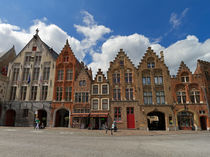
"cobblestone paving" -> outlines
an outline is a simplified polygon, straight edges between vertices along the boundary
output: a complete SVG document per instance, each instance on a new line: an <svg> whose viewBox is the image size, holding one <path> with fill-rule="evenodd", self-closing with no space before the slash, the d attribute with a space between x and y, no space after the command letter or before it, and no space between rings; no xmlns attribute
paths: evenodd
<svg viewBox="0 0 210 157"><path fill-rule="evenodd" d="M109 130L107 135L104 130L86 130L66 128L49 128L41 130L35 130L32 128L4 127L0 127L0 157L71 157L81 157L85 156L90 157L118 157L116 156L125 157L140 157L174 157L178 156L185 157L206 157L210 156L210 133L206 131L176 131L172 132L164 131L152 131L152 132L136 130L120 130L112 136Z"/></svg>

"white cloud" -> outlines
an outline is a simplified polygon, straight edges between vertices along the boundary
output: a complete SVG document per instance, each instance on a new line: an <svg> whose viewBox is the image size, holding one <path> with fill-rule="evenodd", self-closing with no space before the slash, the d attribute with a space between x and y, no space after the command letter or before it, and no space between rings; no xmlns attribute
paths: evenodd
<svg viewBox="0 0 210 157"><path fill-rule="evenodd" d="M121 48L126 52L128 56L137 67L142 58L148 46L151 46L158 55L161 50L165 51L164 52L166 65L170 68L171 74L176 74L180 63L183 60L194 73L196 65L196 59L202 59L210 62L210 38L203 42L200 42L198 38L193 35L189 35L184 39L176 42L172 44L167 47L163 47L159 42L159 40L152 41L152 40L145 36L137 33L126 36L117 35L115 36L111 36L107 39L104 39L103 35L110 33L111 29L106 27L102 25L98 25L95 21L93 16L87 12L83 12L83 19L84 25L74 25L77 32L82 34L83 36L82 40L79 40L69 35L59 27L54 24L47 24L47 18L43 18L42 20L34 20L34 22L29 28L25 30L18 26L10 24L4 21L0 20L0 52L6 51L14 45L18 53L33 36L37 27L40 31L39 34L42 40L55 49L59 54L63 47L67 38L69 39L69 42L77 58L80 60L84 59L85 56L88 52L92 57L92 62L88 65L93 69L94 75L99 67L106 73L108 69L110 60L112 61ZM104 40L100 48L98 42L100 40ZM184 17L187 11L186 9L182 14L181 17Z"/></svg>
<svg viewBox="0 0 210 157"><path fill-rule="evenodd" d="M183 18L184 18L189 9L190 8L185 8L179 17L176 13L173 13L171 14L169 22L172 24L173 29L177 28L181 23Z"/></svg>

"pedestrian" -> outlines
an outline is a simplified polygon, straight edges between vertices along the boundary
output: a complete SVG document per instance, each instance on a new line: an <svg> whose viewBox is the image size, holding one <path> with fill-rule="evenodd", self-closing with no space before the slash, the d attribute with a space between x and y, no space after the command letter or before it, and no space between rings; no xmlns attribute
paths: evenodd
<svg viewBox="0 0 210 157"><path fill-rule="evenodd" d="M113 121L111 129L111 135L113 135L113 132L115 125Z"/></svg>
<svg viewBox="0 0 210 157"><path fill-rule="evenodd" d="M39 129L39 125L40 121L39 118L36 118L35 123L36 121L36 129Z"/></svg>
<svg viewBox="0 0 210 157"><path fill-rule="evenodd" d="M106 135L108 131L108 126L106 121L105 125Z"/></svg>

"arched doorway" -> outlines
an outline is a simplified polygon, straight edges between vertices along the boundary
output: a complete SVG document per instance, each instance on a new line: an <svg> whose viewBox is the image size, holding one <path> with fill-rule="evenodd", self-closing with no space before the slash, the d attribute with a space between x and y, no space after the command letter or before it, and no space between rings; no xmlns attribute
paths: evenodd
<svg viewBox="0 0 210 157"><path fill-rule="evenodd" d="M206 116L201 116L200 118L200 122L201 130L207 130L207 120Z"/></svg>
<svg viewBox="0 0 210 157"><path fill-rule="evenodd" d="M65 109L60 109L56 112L55 123L55 127L68 127L69 123L69 111Z"/></svg>
<svg viewBox="0 0 210 157"><path fill-rule="evenodd" d="M41 110L38 110L37 114L38 114L37 118L38 117L40 121L40 125L42 125L43 122L45 128L47 124L47 112L43 109L39 109Z"/></svg>
<svg viewBox="0 0 210 157"><path fill-rule="evenodd" d="M16 114L15 110L11 109L10 109L6 111L5 118L5 126L15 126L15 120Z"/></svg>
<svg viewBox="0 0 210 157"><path fill-rule="evenodd" d="M193 115L194 114L188 111L182 111L180 112L179 112L177 116L179 129L182 130L192 130L194 126Z"/></svg>
<svg viewBox="0 0 210 157"><path fill-rule="evenodd" d="M165 117L164 113L157 111L153 111L155 112L151 112L147 114L147 116L148 126L149 130L165 130Z"/></svg>

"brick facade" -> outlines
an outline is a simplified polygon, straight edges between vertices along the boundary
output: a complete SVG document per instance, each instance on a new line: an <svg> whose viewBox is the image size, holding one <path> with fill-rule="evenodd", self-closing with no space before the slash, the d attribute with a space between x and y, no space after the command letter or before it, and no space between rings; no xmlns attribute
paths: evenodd
<svg viewBox="0 0 210 157"><path fill-rule="evenodd" d="M51 125L56 127L60 126L70 127L71 122L72 124L71 114L73 111L73 105L75 86L74 88L75 83L74 83L81 70L82 66L76 58L74 54L69 45L68 40L67 40L65 45L58 57L56 61L55 81L54 84L53 101L52 105L51 118ZM61 89L61 98L58 98L58 88ZM68 93L65 91L69 90ZM63 124L66 123L68 124Z"/></svg>

